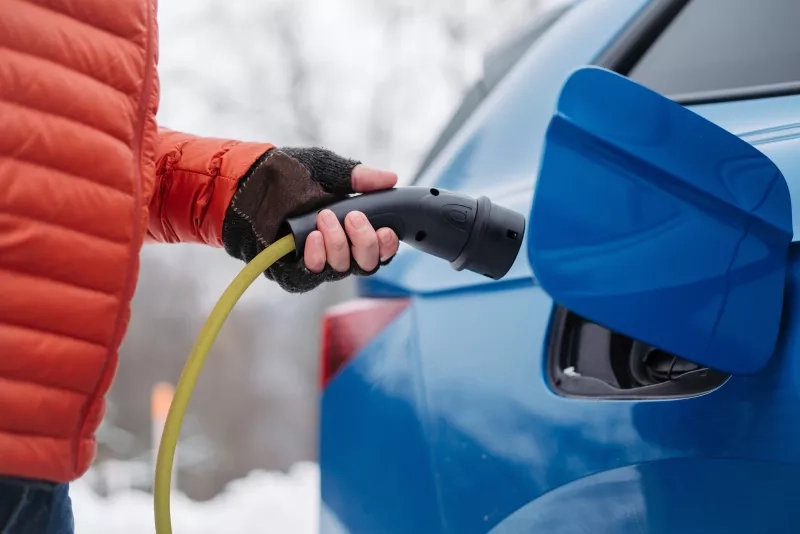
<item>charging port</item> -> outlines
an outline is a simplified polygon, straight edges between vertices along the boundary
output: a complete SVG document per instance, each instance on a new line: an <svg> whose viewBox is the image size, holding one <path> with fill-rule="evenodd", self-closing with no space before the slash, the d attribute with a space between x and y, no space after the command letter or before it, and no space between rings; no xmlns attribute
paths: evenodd
<svg viewBox="0 0 800 534"><path fill-rule="evenodd" d="M730 376L702 366L627 337L579 316L560 306L556 309L551 328L551 343L548 349L548 368L551 385L555 391L569 396L592 397L613 399L652 398L691 396L707 392L721 386Z"/></svg>

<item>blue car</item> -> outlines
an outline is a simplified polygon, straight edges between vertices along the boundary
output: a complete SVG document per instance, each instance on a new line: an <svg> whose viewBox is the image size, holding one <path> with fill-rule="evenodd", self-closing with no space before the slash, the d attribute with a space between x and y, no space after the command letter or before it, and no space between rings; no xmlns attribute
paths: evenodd
<svg viewBox="0 0 800 534"><path fill-rule="evenodd" d="M556 238L564 228L530 227L514 266L497 282L470 272L454 272L446 262L405 247L390 265L360 283L360 299L331 308L324 320L320 460L324 534L473 534L483 533L602 534L800 534L800 327L800 249L789 243L800 218L789 206L789 196L800 206L800 2L787 0L587 0L567 2L537 19L532 27L486 57L484 77L474 86L424 162L414 184L491 197L494 202L528 215L536 205L537 181L547 179L542 168L555 110L562 105L567 80L587 65L659 96L682 122L717 128L725 143L745 142L771 161L782 174L777 224L764 225L763 241L780 264L773 266L781 288L749 292L751 301L728 302L741 313L709 334L741 337L706 358L684 358L680 349L698 338L692 333L667 338L678 354L633 331L659 335L654 321L636 323L634 314L653 306L655 300L612 306L607 321L597 319L606 308L595 309L534 274L532 239ZM569 230L572 240L617 221L622 202L593 202L609 192L584 190L567 181L560 198L568 207L592 202L585 222ZM712 244L688 250L659 248L662 256L690 254L678 262L687 268L710 263ZM595 108L580 111L597 114L604 97L623 111L603 76L592 82L584 75L583 97L597 84ZM663 313L665 324L706 325L685 313ZM672 128L670 140L690 139L697 131ZM624 275L647 281L663 275L654 270ZM704 120L696 124L681 113L687 109ZM722 235L733 227L721 223L714 231ZM603 125L614 136L614 121ZM733 295L730 284L718 291ZM685 156L673 149L674 162ZM708 217L728 217L723 210Z"/></svg>

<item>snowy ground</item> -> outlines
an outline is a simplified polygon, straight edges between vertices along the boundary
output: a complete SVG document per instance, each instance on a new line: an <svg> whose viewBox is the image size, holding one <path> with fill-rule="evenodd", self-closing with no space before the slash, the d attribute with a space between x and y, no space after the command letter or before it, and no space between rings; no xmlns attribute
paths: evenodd
<svg viewBox="0 0 800 534"><path fill-rule="evenodd" d="M288 474L256 472L229 485L228 489L212 501L204 503L193 502L178 493L172 496L172 520L175 534L188 533L196 534L245 533L317 534L319 521L319 476L316 464L304 463L295 466ZM152 495L142 492L119 492L107 499L100 499L87 484L79 481L71 489L78 534L154 534Z"/></svg>

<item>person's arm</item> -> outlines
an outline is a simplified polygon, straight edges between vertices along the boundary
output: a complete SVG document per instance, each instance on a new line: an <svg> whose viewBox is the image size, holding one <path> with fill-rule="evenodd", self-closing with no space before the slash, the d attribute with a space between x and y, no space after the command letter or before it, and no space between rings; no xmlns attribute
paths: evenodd
<svg viewBox="0 0 800 534"><path fill-rule="evenodd" d="M394 173L371 169L322 148L276 148L272 145L207 138L161 129L155 171L156 179L149 206L147 242L202 243L223 248L230 256L249 262L262 250L277 239L287 216L317 209L356 192L366 192L393 187L398 179ZM332 224L323 223L322 219L329 210L321 210L317 229L308 236L303 257L282 258L264 274L289 292L306 292L327 281L339 280L351 274L364 275L373 273L388 262L398 249L398 237L389 228L373 229L362 214L350 213L345 220L345 228L333 217Z"/></svg>
<svg viewBox="0 0 800 534"><path fill-rule="evenodd" d="M265 153L274 148L272 144L243 142L210 138L204 138L160 128L155 170L156 178L153 192L149 205L149 215L146 241L172 243L180 242L202 243L217 247L223 247L222 232L225 217L239 181Z"/></svg>

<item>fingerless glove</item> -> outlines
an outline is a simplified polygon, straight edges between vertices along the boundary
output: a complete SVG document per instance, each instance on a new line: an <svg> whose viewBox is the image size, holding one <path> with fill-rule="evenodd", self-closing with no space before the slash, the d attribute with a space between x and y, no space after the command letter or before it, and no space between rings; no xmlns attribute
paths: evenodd
<svg viewBox="0 0 800 534"><path fill-rule="evenodd" d="M226 213L222 234L224 248L229 255L247 262L279 238L289 232L285 224L287 218L317 210L332 203L346 198L354 192L352 188L352 171L360 162L343 158L328 150L320 148L283 148L270 150L262 156L239 182L237 190ZM266 277L278 283L284 290L294 293L307 292L328 281L340 280L352 274L363 276L373 274L381 266L367 273L353 260L347 272L337 272L327 264L321 273L313 273L306 268L302 257L290 255L278 261L265 272ZM391 259L380 263L386 265Z"/></svg>

